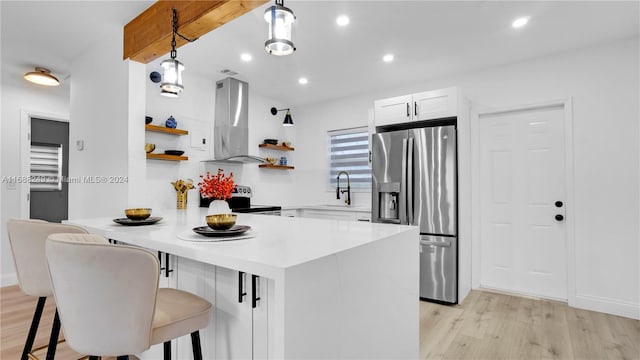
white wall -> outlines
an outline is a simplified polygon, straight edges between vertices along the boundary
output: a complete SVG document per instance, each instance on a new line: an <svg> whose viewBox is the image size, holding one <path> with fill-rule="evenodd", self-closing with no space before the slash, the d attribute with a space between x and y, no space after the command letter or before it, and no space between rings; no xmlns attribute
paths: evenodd
<svg viewBox="0 0 640 360"><path fill-rule="evenodd" d="M632 317L640 318L640 230L638 226L640 190L639 167L640 160L639 139L639 55L638 37L602 46L575 51L427 82L298 108L298 142L304 144L298 151L300 180L297 191L314 189L313 198L319 202L331 198L328 192L314 190L324 188L327 166L324 134L331 129L366 125L368 111L376 99L453 86L459 86L473 103L496 108L568 98L573 97L575 195L574 216L576 249L575 258L575 306ZM356 203L367 200L356 198Z"/></svg>
<svg viewBox="0 0 640 360"><path fill-rule="evenodd" d="M176 193L170 182L180 179L192 179L195 184L200 180L199 176L208 171L215 173L219 167L224 169L225 173L234 172L234 181L238 184L251 186L253 190L252 204L289 205L294 197L290 190L295 180L295 172L258 169L257 164L234 165L201 161L213 158L213 125L215 110L215 80L204 77L189 71L184 72L184 81L185 91L177 98L167 98L160 95L159 85L150 81L148 76L151 71L160 71L157 62L147 65L145 78L146 84L146 114L153 117L152 124L162 126L167 118L172 114L178 123L178 128L190 131L188 136L176 136L151 132L146 132L146 142L157 144L154 153L161 153L168 149L184 150L190 160L178 162L155 160L146 160L146 196L151 207L155 209L176 208ZM295 128L286 128L281 126L284 113L274 117L268 112L272 106L285 107L280 103L252 91L249 82L249 154L264 157L285 155L293 162L294 153L277 153L259 149L258 145L265 138L274 138L295 141ZM191 147L191 136L199 133L209 137L204 151ZM197 188L189 192L188 207L198 207L198 196Z"/></svg>
<svg viewBox="0 0 640 360"><path fill-rule="evenodd" d="M21 109L43 114L48 114L56 118L69 118L69 86L61 86L53 88L35 85L24 81L22 74L3 66L1 76L1 136L1 176L21 176L29 174L21 174L20 159L20 137ZM2 275L0 279L0 285L4 286L16 283L15 271L6 229L6 222L11 218L20 218L20 186L10 190L8 183L2 183L0 192L2 200L1 205L1 212L0 271Z"/></svg>

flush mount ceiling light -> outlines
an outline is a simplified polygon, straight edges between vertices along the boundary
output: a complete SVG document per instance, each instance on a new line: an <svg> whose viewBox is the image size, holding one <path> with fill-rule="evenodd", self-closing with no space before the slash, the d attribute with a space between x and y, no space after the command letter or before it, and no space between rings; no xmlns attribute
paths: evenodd
<svg viewBox="0 0 640 360"><path fill-rule="evenodd" d="M294 125L292 119L292 117L290 113L290 109L289 108L285 109L277 109L274 107L273 106L270 110L271 114L275 116L279 111L287 111L283 122L283 126L292 126Z"/></svg>
<svg viewBox="0 0 640 360"><path fill-rule="evenodd" d="M35 71L24 73L24 79L33 83L46 86L57 86L61 83L57 78L50 74L50 70L45 68L40 67L36 67Z"/></svg>
<svg viewBox="0 0 640 360"><path fill-rule="evenodd" d="M247 62L251 61L252 60L252 56L251 55L247 53L243 53L242 55L241 53L241 60Z"/></svg>
<svg viewBox="0 0 640 360"><path fill-rule="evenodd" d="M296 49L292 41L292 28L296 18L292 11L288 8L284 6L284 0L275 0L275 4L267 9L264 14L264 19L269 25L269 38L265 43L265 49L269 54L280 56L288 55L294 52Z"/></svg>
<svg viewBox="0 0 640 360"><path fill-rule="evenodd" d="M198 39L189 39L178 33L178 23L177 12L174 7L172 10L172 35L170 59L163 60L161 64L163 71L163 81L160 86L162 90L160 95L176 98L184 89L182 76L182 72L184 69L184 65L176 59L177 54L176 47L176 35L186 41L192 42Z"/></svg>
<svg viewBox="0 0 640 360"><path fill-rule="evenodd" d="M386 62L390 62L394 60L394 55L392 54L387 54L383 56L383 61Z"/></svg>
<svg viewBox="0 0 640 360"><path fill-rule="evenodd" d="M300 78L299 78L298 82L303 85L308 84L308 79L303 77L302 77Z"/></svg>
<svg viewBox="0 0 640 360"><path fill-rule="evenodd" d="M341 15L337 17L336 22L339 26L343 27L349 24L350 20L348 16L344 15Z"/></svg>
<svg viewBox="0 0 640 360"><path fill-rule="evenodd" d="M528 23L529 19L529 17L522 17L513 21L512 26L515 28L520 28L524 26Z"/></svg>

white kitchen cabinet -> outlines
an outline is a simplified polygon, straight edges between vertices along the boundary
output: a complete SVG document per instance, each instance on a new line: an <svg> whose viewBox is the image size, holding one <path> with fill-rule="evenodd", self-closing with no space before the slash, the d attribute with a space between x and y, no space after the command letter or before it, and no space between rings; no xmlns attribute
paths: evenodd
<svg viewBox="0 0 640 360"><path fill-rule="evenodd" d="M149 249L148 250L158 254L158 256L160 263L160 267L159 288L178 288L178 273L177 256L161 252L155 252ZM164 353L163 344L156 344L139 356L143 360L157 360L164 359ZM177 356L177 344L175 340L172 343L172 348L171 359L174 360L181 359L181 357ZM169 272L165 272L168 268Z"/></svg>
<svg viewBox="0 0 640 360"><path fill-rule="evenodd" d="M267 358L268 331L267 280L253 275L221 267L216 267L215 339L215 359L248 359Z"/></svg>
<svg viewBox="0 0 640 360"><path fill-rule="evenodd" d="M458 89L454 87L429 91L385 99L374 101L374 120L375 126L379 126L399 124L414 121L418 121L450 117L457 116L458 102Z"/></svg>
<svg viewBox="0 0 640 360"><path fill-rule="evenodd" d="M177 278L177 288L186 291L193 293L207 300L212 303L215 309L216 291L216 266L185 258L178 258L176 266ZM215 310L210 313L210 321L208 327L200 330L199 332L203 358L207 359L212 358L216 348L215 335L216 330L215 323ZM178 359L193 359L192 343L190 334L177 339L172 342L172 358L175 353Z"/></svg>
<svg viewBox="0 0 640 360"><path fill-rule="evenodd" d="M401 123L411 121L412 119L411 103L413 102L411 95L407 95L374 101L374 107L375 125L378 126Z"/></svg>

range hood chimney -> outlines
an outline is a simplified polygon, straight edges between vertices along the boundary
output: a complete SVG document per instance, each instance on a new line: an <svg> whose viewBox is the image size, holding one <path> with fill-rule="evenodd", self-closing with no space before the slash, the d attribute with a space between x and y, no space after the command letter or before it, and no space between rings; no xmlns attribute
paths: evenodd
<svg viewBox="0 0 640 360"><path fill-rule="evenodd" d="M214 160L208 160L215 162L241 163L256 162L267 162L259 157L249 155L248 130L248 83L229 77L216 82L214 132Z"/></svg>

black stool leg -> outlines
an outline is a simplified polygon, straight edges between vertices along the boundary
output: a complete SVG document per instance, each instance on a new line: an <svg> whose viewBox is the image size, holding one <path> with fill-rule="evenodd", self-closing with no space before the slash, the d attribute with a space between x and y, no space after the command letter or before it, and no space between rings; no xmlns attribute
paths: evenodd
<svg viewBox="0 0 640 360"><path fill-rule="evenodd" d="M58 342L59 333L60 329L60 322L59 315L57 309L56 309L50 337L49 343L46 356L46 360L52 360L55 358L55 354Z"/></svg>
<svg viewBox="0 0 640 360"><path fill-rule="evenodd" d="M192 346L193 350L194 360L202 360L202 353L200 339L199 335L199 331L196 331L191 333Z"/></svg>
<svg viewBox="0 0 640 360"><path fill-rule="evenodd" d="M97 356L89 356L89 360L99 360L99 357Z"/></svg>
<svg viewBox="0 0 640 360"><path fill-rule="evenodd" d="M164 342L164 360L171 360L171 341L166 341L168 342Z"/></svg>
<svg viewBox="0 0 640 360"><path fill-rule="evenodd" d="M31 352L41 317L46 300L46 297L39 297L30 328L25 344L21 358L21 360L28 360L28 354Z"/></svg>
<svg viewBox="0 0 640 360"><path fill-rule="evenodd" d="M121 355L123 356L119 356L118 355L117 360L129 360L129 356L127 355Z"/></svg>

